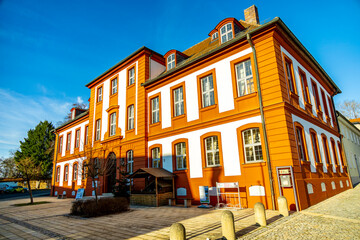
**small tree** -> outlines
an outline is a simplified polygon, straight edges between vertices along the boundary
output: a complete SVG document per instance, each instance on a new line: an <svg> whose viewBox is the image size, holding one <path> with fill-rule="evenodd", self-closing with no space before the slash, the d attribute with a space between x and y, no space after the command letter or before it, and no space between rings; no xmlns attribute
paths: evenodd
<svg viewBox="0 0 360 240"><path fill-rule="evenodd" d="M18 177L19 174L17 169L16 167L16 163L13 157L11 157L4 159L0 159L0 177L5 178L14 178Z"/></svg>
<svg viewBox="0 0 360 240"><path fill-rule="evenodd" d="M360 102L353 100L346 100L338 105L338 108L341 113L346 117L349 119L355 119L360 117Z"/></svg>
<svg viewBox="0 0 360 240"><path fill-rule="evenodd" d="M29 157L24 157L26 158L19 159L16 163L17 169L23 178L27 183L30 197L30 203L33 204L33 199L31 187L30 182L32 180L38 179L40 177L42 168L41 165L39 165Z"/></svg>

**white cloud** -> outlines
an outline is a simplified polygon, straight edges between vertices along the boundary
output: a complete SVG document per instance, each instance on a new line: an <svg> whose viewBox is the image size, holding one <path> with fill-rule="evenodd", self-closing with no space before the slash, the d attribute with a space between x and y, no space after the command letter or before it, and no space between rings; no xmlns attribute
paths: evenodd
<svg viewBox="0 0 360 240"><path fill-rule="evenodd" d="M61 99L52 98L41 96L29 96L20 94L10 90L0 89L0 110L1 114L0 129L0 156L8 157L10 150L16 150L19 146L19 141L23 140L27 135L28 130L32 129L41 121L47 120L53 122L54 126L59 121L63 120L70 109L73 100L65 98Z"/></svg>
<svg viewBox="0 0 360 240"><path fill-rule="evenodd" d="M77 103L80 104L84 103L83 99L79 96L77 98Z"/></svg>

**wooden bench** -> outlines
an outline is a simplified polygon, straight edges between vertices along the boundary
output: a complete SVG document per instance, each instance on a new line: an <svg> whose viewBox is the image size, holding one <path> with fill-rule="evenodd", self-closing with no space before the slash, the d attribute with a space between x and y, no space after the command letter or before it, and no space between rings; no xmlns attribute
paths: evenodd
<svg viewBox="0 0 360 240"><path fill-rule="evenodd" d="M190 198L168 198L169 204L169 206L176 206L176 200L183 200L184 202L184 207L186 207L187 208L192 206L192 200L194 199Z"/></svg>

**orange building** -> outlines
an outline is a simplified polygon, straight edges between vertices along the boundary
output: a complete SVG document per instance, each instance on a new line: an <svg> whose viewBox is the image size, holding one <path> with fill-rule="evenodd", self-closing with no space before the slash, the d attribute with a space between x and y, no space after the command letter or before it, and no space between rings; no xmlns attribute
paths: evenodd
<svg viewBox="0 0 360 240"><path fill-rule="evenodd" d="M78 166L86 157L83 153L86 146L93 148L96 156L106 158L110 156L117 159L117 166L126 165L129 174L141 168L162 168L175 174L174 187L177 198L192 198L195 203L199 204L206 185L211 205L239 200L240 207L252 207L257 202L262 201L266 208L276 208L276 198L281 195L285 196L291 209L304 209L351 187L345 159L341 147L341 139L334 111L333 97L341 91L318 63L279 17L260 25L256 6L245 9L245 21L227 17L211 30L206 39L184 51L171 50L162 55L144 46L86 85L91 91L89 110L82 113L74 113L71 121L57 129L57 147L54 159L53 195L65 193L69 196L74 196L77 189L85 188L85 195L92 195L92 184L83 175ZM100 193L110 192L114 182L110 176L99 177ZM144 184L139 180L130 183L139 189L144 188Z"/></svg>

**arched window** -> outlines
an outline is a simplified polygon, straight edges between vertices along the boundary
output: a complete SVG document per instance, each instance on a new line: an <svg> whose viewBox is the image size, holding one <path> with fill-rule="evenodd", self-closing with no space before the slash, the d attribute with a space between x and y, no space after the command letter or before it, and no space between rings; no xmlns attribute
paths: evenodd
<svg viewBox="0 0 360 240"><path fill-rule="evenodd" d="M243 131L242 134L244 146L245 160L247 162L252 162L263 161L263 157L262 150L260 133L259 128L251 128L253 129L248 129Z"/></svg>
<svg viewBox="0 0 360 240"><path fill-rule="evenodd" d="M133 157L133 150L129 150L126 155L127 157L127 173L129 174L133 173L133 166L134 162Z"/></svg>
<svg viewBox="0 0 360 240"><path fill-rule="evenodd" d="M330 164L329 150L327 138L323 133L322 136L322 141L324 150L325 158L327 164Z"/></svg>
<svg viewBox="0 0 360 240"><path fill-rule="evenodd" d="M156 147L151 150L152 162L152 167L155 168L160 168L160 148L158 147Z"/></svg>
<svg viewBox="0 0 360 240"><path fill-rule="evenodd" d="M57 178L56 176L56 182L59 182L60 180L60 167L57 167L57 176L56 174Z"/></svg>
<svg viewBox="0 0 360 240"><path fill-rule="evenodd" d="M340 188L343 188L343 182L340 180L339 182Z"/></svg>
<svg viewBox="0 0 360 240"><path fill-rule="evenodd" d="M224 43L232 39L233 39L233 34L232 23L227 23L229 24L226 24L220 28L221 42Z"/></svg>
<svg viewBox="0 0 360 240"><path fill-rule="evenodd" d="M75 163L73 165L73 181L76 181L78 176L78 165L79 164Z"/></svg>
<svg viewBox="0 0 360 240"><path fill-rule="evenodd" d="M321 185L322 192L325 192L326 191L326 187L325 183L322 182Z"/></svg>
<svg viewBox="0 0 360 240"><path fill-rule="evenodd" d="M68 181L68 171L69 169L67 164L65 167L64 177L64 181Z"/></svg>
<svg viewBox="0 0 360 240"><path fill-rule="evenodd" d="M321 161L319 153L318 142L317 137L317 133L312 129L310 129L310 133L311 137L312 146L314 154L314 158L316 162L316 163L320 163Z"/></svg>
<svg viewBox="0 0 360 240"><path fill-rule="evenodd" d="M313 186L310 182L309 184L308 182L307 187L308 194L313 194L314 193L313 188Z"/></svg>
<svg viewBox="0 0 360 240"><path fill-rule="evenodd" d="M306 146L304 139L304 135L303 128L299 125L295 127L296 135L296 140L298 148L298 152L300 160L303 161L307 161L305 144Z"/></svg>
<svg viewBox="0 0 360 240"><path fill-rule="evenodd" d="M332 188L334 191L336 189L336 185L334 181L331 182Z"/></svg>
<svg viewBox="0 0 360 240"><path fill-rule="evenodd" d="M219 166L220 164L219 148L218 137L216 136L211 136L204 139L205 150L205 154L206 162L207 166L210 167Z"/></svg>
<svg viewBox="0 0 360 240"><path fill-rule="evenodd" d="M335 142L331 137L331 143L332 151L334 159L334 161L335 165L339 165L337 154L335 143Z"/></svg>
<svg viewBox="0 0 360 240"><path fill-rule="evenodd" d="M176 164L176 169L179 170L183 170L187 168L186 161L186 144L185 142L182 142L175 144Z"/></svg>

